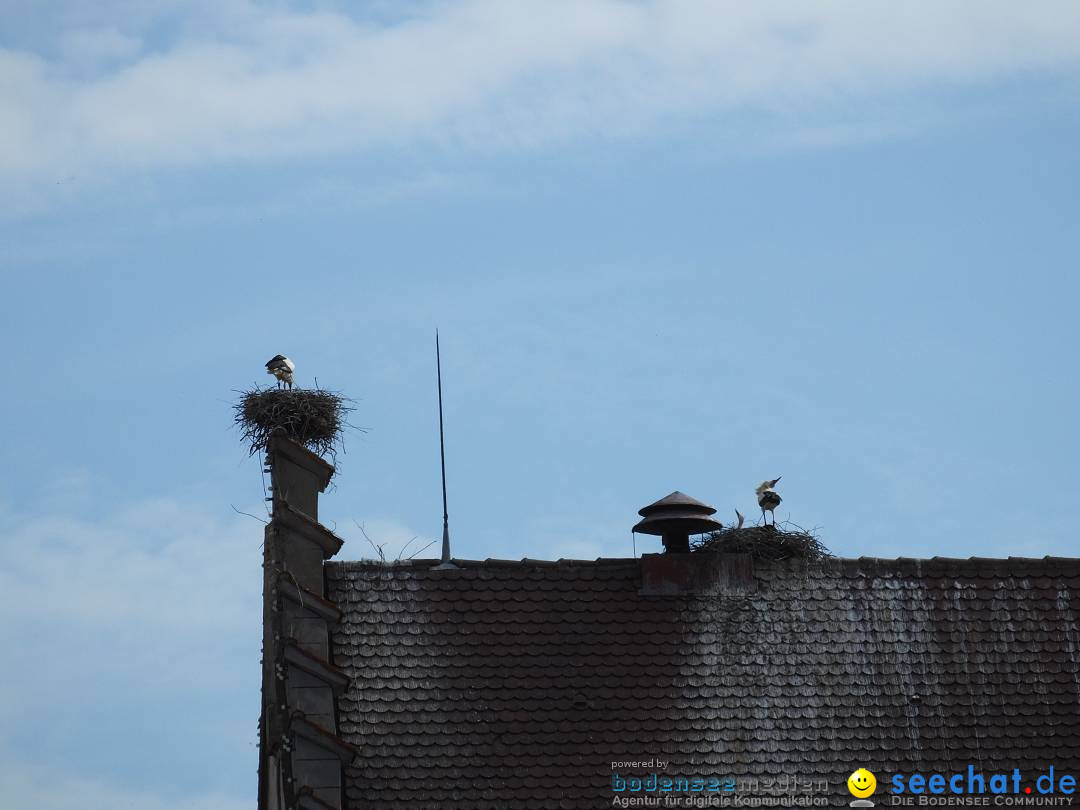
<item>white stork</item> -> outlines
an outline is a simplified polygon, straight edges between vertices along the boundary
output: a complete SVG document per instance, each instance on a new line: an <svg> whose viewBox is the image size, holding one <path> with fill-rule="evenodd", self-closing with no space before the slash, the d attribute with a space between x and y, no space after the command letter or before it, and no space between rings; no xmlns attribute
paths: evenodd
<svg viewBox="0 0 1080 810"><path fill-rule="evenodd" d="M737 517L737 525L734 527L737 529L742 529L746 518L744 516L738 509L734 509L735 513Z"/></svg>
<svg viewBox="0 0 1080 810"><path fill-rule="evenodd" d="M277 380L277 387L280 389L283 383L287 384L290 391L293 386L295 365L290 359L283 355L278 354L266 363L267 373L273 375Z"/></svg>
<svg viewBox="0 0 1080 810"><path fill-rule="evenodd" d="M762 512L764 523L768 525L766 514L767 511L773 513L773 524L775 527L775 508L780 505L782 499L773 489L780 479L780 476L777 479L767 480L761 483L756 489L757 500Z"/></svg>

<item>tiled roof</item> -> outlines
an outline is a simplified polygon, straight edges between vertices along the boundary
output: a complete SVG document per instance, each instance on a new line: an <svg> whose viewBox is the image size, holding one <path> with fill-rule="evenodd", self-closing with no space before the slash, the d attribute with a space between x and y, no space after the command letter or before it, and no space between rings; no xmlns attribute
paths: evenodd
<svg viewBox="0 0 1080 810"><path fill-rule="evenodd" d="M348 805L352 810L570 808L611 807L611 762L662 758L671 775L763 778L780 773L829 781L832 794L849 802L843 780L859 765L881 773L997 771L1019 767L1023 773L1080 770L1080 559L832 560L807 567L793 562L734 566L748 576L712 577L697 592L663 596L642 594L644 560L458 562L459 570L433 571L434 562L326 564L327 595L345 614L332 633L332 660L351 680L338 702L339 734L360 750L345 776Z"/></svg>

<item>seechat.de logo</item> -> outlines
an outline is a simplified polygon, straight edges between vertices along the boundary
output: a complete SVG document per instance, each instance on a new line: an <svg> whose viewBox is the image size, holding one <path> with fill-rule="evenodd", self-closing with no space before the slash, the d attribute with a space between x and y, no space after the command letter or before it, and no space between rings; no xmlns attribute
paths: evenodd
<svg viewBox="0 0 1080 810"><path fill-rule="evenodd" d="M945 799L937 800L935 795L956 796L972 796L994 794L993 804L1043 804L1048 802L1040 798L1056 793L1064 794L1060 798L1063 803L1071 803L1071 797L1077 789L1077 778L1069 774L1055 773L1055 767L1051 764L1046 772L1025 775L1016 767L1009 773L983 773L975 770L974 765L967 765L966 773L962 770L952 773L914 774L895 774L891 779L891 795L918 798L920 804L933 804L944 803ZM1028 801L1012 800L1013 796L1024 797ZM894 800L892 804L900 803Z"/></svg>

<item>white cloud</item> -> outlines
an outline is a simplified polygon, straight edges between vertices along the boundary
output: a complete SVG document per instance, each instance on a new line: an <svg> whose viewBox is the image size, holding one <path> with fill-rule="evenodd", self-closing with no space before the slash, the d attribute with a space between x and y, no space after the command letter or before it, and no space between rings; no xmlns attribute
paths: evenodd
<svg viewBox="0 0 1080 810"><path fill-rule="evenodd" d="M248 517L208 515L205 510L163 498L144 501L92 520L55 513L35 515L0 514L6 529L4 563L0 571L0 611L6 616L124 635L152 629L153 636L177 639L243 632L259 623L262 530ZM70 487L69 478L63 479L61 491ZM85 499L85 481L77 482Z"/></svg>
<svg viewBox="0 0 1080 810"><path fill-rule="evenodd" d="M116 19L79 20L77 28L62 30L51 48L0 50L0 176L27 181L49 177L287 158L316 158L392 147L449 151L532 149L579 138L619 138L704 129L710 137L725 137L743 112L786 132L881 131L880 108L862 110L864 102L914 90L934 90L1042 71L1072 72L1080 61L1080 5L1064 0L1023 4L994 0L974 4L957 0L893 4L822 0L794 5L778 2L579 0L464 0L413 6L413 15L390 22L359 20L330 10L304 12L246 2L199 5L193 18L174 22L169 41L155 44L140 31L118 29Z"/></svg>
<svg viewBox="0 0 1080 810"><path fill-rule="evenodd" d="M142 44L139 39L123 34L113 26L102 28L82 28L63 32L58 36L58 41L64 61L73 67L86 70L99 69L136 56L142 51Z"/></svg>
<svg viewBox="0 0 1080 810"><path fill-rule="evenodd" d="M48 489L39 503L51 511L24 513L0 508L0 521L5 526L0 574L0 642L10 653L4 675L10 687L0 699L0 752L6 751L0 773L9 806L70 810L103 807L176 808L226 808L240 804L226 797L229 785L246 794L256 756L261 606L261 528L249 518L210 514L206 509L171 499L150 499L114 512L101 509L103 498L87 498L88 483L75 475ZM97 508L91 519L64 512L57 500L67 491L77 495L67 509ZM207 778L193 782L187 774L204 770Z"/></svg>

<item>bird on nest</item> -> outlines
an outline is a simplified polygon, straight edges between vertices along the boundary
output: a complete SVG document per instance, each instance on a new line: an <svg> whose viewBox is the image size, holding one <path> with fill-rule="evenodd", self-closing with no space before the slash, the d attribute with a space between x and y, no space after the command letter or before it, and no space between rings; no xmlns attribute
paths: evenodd
<svg viewBox="0 0 1080 810"><path fill-rule="evenodd" d="M775 526L775 509L782 502L782 498L773 489L780 479L780 477L775 479L763 481L756 489L757 500L762 512L764 524L769 526L765 512L769 512L773 514L773 521L772 525Z"/></svg>
<svg viewBox="0 0 1080 810"><path fill-rule="evenodd" d="M279 389L286 383L290 391L293 386L295 365L290 359L283 355L277 354L270 360L266 364L267 373L273 375L277 380L277 386Z"/></svg>

